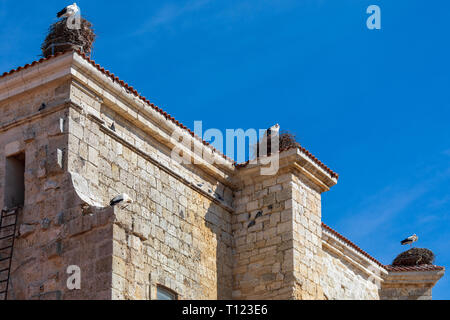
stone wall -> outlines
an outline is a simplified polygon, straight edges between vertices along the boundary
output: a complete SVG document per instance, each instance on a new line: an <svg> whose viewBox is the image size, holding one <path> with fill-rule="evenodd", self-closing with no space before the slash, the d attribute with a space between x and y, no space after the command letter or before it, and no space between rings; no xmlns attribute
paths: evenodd
<svg viewBox="0 0 450 320"><path fill-rule="evenodd" d="M136 202L117 215L113 229L113 270L112 281L113 299L154 299L156 286L162 285L176 292L180 299L231 299L231 210L227 203L231 204L232 194L230 189L194 167L182 166L172 160L168 148L130 122L119 113L105 104L96 106L101 97L94 97L77 85L72 87L72 95L78 104L90 106L99 113L99 119L85 109L81 112L73 109L70 121L69 154L69 170L78 173L87 182L86 198L105 207L117 194L126 193ZM109 129L113 121L115 126L115 131Z"/></svg>
<svg viewBox="0 0 450 320"><path fill-rule="evenodd" d="M322 269L320 277L320 281L324 294L326 300L379 300L381 287L384 279L388 274L384 267L375 262L347 243L338 236L326 228L322 228L322 248L321 252L322 264Z"/></svg>
<svg viewBox="0 0 450 320"><path fill-rule="evenodd" d="M324 298L320 280L322 261L320 253L321 249L322 230L321 225L321 192L310 180L298 173L292 176L292 211L294 227L293 231L294 249L295 277L294 295L295 299L308 300L321 300Z"/></svg>
<svg viewBox="0 0 450 320"><path fill-rule="evenodd" d="M368 275L351 264L341 257L324 249L322 256L323 266L323 271L321 274L321 285L324 293L325 299L330 300L379 300L379 290L376 284L368 279Z"/></svg>
<svg viewBox="0 0 450 320"><path fill-rule="evenodd" d="M290 203L292 189L291 184L291 174L287 172L280 172L277 176L271 177L243 175L243 180L240 185L240 190L236 192L234 204L235 212L232 219L232 223L234 243L233 294L233 299L291 299L293 295L293 250L292 231L293 227Z"/></svg>
<svg viewBox="0 0 450 320"><path fill-rule="evenodd" d="M322 179L318 174L308 175L297 167L304 159L297 149L282 153L280 161L280 169L275 176L263 176L260 172L260 166L249 166L239 172L234 204L235 214L233 218L233 236L235 240L233 279L233 298L240 299L324 299L320 283L320 275L322 263L320 255L321 247L321 194L328 188L325 184L317 185L314 180ZM332 186L334 181L323 179Z"/></svg>
<svg viewBox="0 0 450 320"><path fill-rule="evenodd" d="M89 299L110 297L111 275L111 266L109 261L112 249L112 228L110 220L113 215L112 210L93 210L87 215L83 214L82 207L83 203L72 186L72 176L67 173L68 113L69 81L58 81L16 97L0 101L0 142L0 206L3 208L6 185L5 158L18 153L25 153L25 202L18 215L18 236L15 242L10 281L9 299ZM68 291L66 283L68 276L66 268L71 265L80 266L83 270L83 286L81 291ZM47 106L40 110L43 102Z"/></svg>
<svg viewBox="0 0 450 320"><path fill-rule="evenodd" d="M337 179L302 149L293 149L281 153L279 172L273 176L260 175L260 165L250 165L238 168L184 130L179 137L189 141L204 157L194 155L171 136L179 126L169 115L159 112L114 78L107 76L95 65L75 53L67 53L0 79L0 208L5 206L6 158L23 152L25 156L25 204L19 211L18 237L15 242L9 299L155 299L157 285L176 291L179 299L332 299L431 298L431 289L444 273L388 273L384 268L322 228L321 195L337 183ZM70 291L67 287L67 268L73 265L81 268L81 290ZM109 207L110 199L125 192L135 201L132 205ZM176 147L194 160L194 164L180 164L173 160L171 152ZM205 157L216 161L209 164Z"/></svg>

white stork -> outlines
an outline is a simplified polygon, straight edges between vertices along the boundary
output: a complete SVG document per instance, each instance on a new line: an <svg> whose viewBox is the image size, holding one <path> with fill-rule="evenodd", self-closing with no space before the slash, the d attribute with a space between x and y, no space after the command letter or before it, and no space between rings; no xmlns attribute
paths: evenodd
<svg viewBox="0 0 450 320"><path fill-rule="evenodd" d="M76 3L72 3L74 4L68 6L59 12L57 14L57 18L66 17L70 17L75 15L79 12L79 8Z"/></svg>
<svg viewBox="0 0 450 320"><path fill-rule="evenodd" d="M277 124L268 129L266 135L275 135L279 134L280 130L280 126L281 125Z"/></svg>
<svg viewBox="0 0 450 320"><path fill-rule="evenodd" d="M281 125L277 124L266 130L266 131L264 135L257 144L254 148L254 152L256 155L256 157L265 156L276 153L278 151L276 150L272 150L272 137L280 136L279 135L280 130L280 126Z"/></svg>
<svg viewBox="0 0 450 320"><path fill-rule="evenodd" d="M419 240L419 239L417 235L415 234L413 235L402 241L401 240L401 245L408 245L413 246L411 245Z"/></svg>
<svg viewBox="0 0 450 320"><path fill-rule="evenodd" d="M133 202L133 200L126 194L123 194L119 195L110 201L110 206L115 206L119 204L132 204Z"/></svg>

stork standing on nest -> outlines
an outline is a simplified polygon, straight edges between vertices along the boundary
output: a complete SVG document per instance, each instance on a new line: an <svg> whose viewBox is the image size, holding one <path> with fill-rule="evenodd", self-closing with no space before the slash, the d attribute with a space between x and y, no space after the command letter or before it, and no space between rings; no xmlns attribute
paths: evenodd
<svg viewBox="0 0 450 320"><path fill-rule="evenodd" d="M401 242L401 245L410 245L412 248L412 244L418 241L419 239L417 235L415 233L414 235L409 237Z"/></svg>
<svg viewBox="0 0 450 320"><path fill-rule="evenodd" d="M57 18L66 17L70 17L75 15L79 12L79 8L76 3L72 3L74 4L68 6L59 12L57 14Z"/></svg>

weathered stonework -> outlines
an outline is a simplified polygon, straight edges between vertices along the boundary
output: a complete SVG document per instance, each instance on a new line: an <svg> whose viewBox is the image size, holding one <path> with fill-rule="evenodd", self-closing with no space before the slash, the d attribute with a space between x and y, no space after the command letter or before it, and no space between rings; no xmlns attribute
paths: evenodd
<svg viewBox="0 0 450 320"><path fill-rule="evenodd" d="M5 162L9 156L25 153L25 202L20 211L11 272L8 299L156 299L157 286L163 286L177 293L179 299L377 299L389 297L401 298L431 296L430 289L442 274L433 273L433 281L428 281L424 293L396 290L411 286L410 278L399 278L322 228L321 195L337 183L337 179L301 149L291 149L280 154L280 170L273 176L261 176L260 166L239 167L181 129L180 135L216 163L212 164L183 148L184 153L196 159L192 165L179 164L170 157L173 147L183 147L171 134L180 127L166 115L153 108L130 88L77 53L70 52L38 63L0 78L0 208L5 206L6 175ZM73 265L81 267L81 290L69 290L67 268ZM127 193L134 201L132 205L109 207L109 200L121 193ZM418 279L431 276L408 272Z"/></svg>
<svg viewBox="0 0 450 320"><path fill-rule="evenodd" d="M380 292L380 298L383 300L432 300L432 290L436 283L444 276L444 270L428 270L420 271L418 270L414 272L403 271L390 272L388 276L385 279L382 285L382 289Z"/></svg>
<svg viewBox="0 0 450 320"><path fill-rule="evenodd" d="M348 246L341 240L327 230L323 228L322 247L322 261L321 286L323 289L325 299L334 300L334 299L349 300L380 300L379 290L384 277L388 274L384 268L361 254L356 250Z"/></svg>

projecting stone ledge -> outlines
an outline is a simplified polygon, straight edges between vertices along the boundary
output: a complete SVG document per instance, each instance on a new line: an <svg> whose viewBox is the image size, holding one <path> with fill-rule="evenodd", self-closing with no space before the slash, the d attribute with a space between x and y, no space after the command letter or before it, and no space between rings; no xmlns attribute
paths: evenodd
<svg viewBox="0 0 450 320"><path fill-rule="evenodd" d="M432 300L432 290L436 283L445 275L445 268L434 266L400 267L393 267L389 266L387 269L389 273L384 280L380 294L380 298L383 300Z"/></svg>

